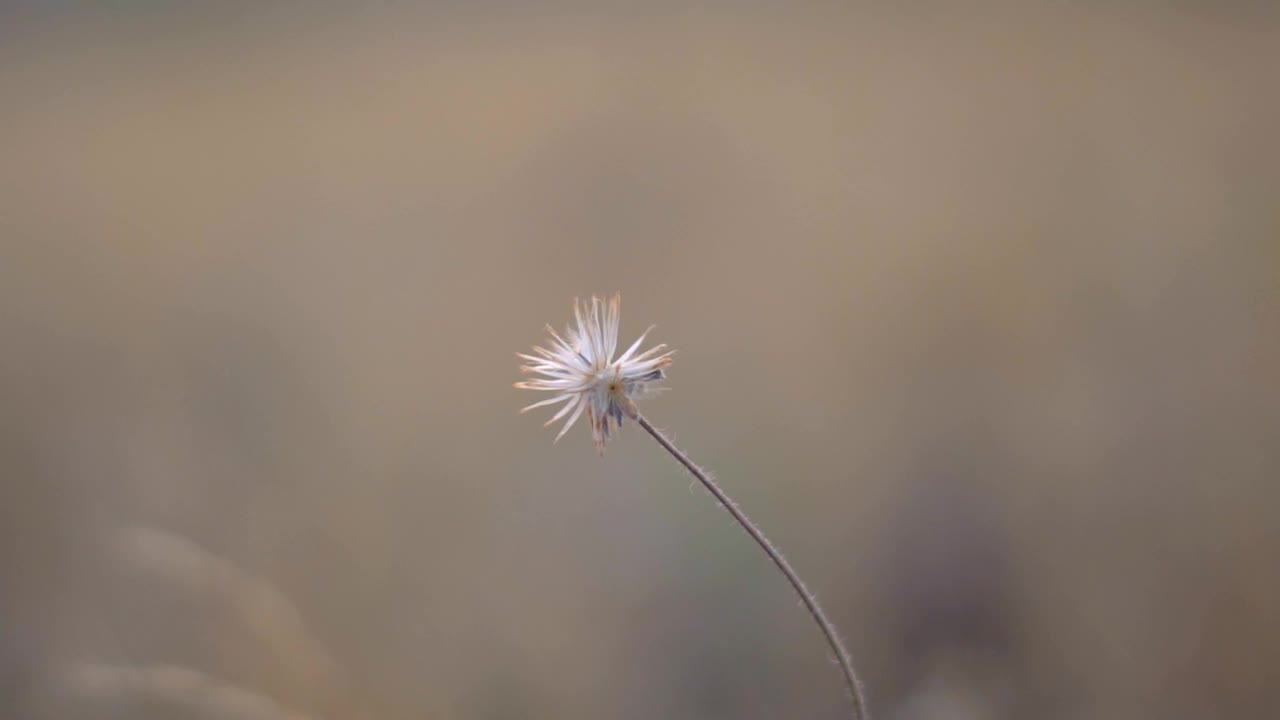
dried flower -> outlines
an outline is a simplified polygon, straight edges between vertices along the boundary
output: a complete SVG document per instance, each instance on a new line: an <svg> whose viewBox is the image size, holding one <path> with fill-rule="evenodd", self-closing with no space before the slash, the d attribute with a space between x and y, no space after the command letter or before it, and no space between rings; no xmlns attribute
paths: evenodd
<svg viewBox="0 0 1280 720"><path fill-rule="evenodd" d="M829 619L788 561L702 468L677 447L638 410L633 399L644 394L650 384L666 378L662 369L671 364L671 352L660 344L638 355L634 355L652 327L639 337L615 362L613 358L617 343L620 298L616 295L607 303L593 296L589 305L573 301L577 328L567 327L563 337L548 325L551 349L533 348L538 357L516 353L531 364L520 367L522 371L543 376L515 384L518 388L555 392L555 396L525 407L521 412L547 405L565 403L546 424L550 425L568 414L568 420L555 439L562 437L585 410L588 414L596 447L602 453L616 425L620 427L624 416L631 418L680 463L712 494L774 563L799 596L835 654L850 693L852 715L855 720L867 720L861 688L848 653Z"/></svg>
<svg viewBox="0 0 1280 720"><path fill-rule="evenodd" d="M591 426L594 444L601 453L616 427L621 425L624 416L636 418L634 400L649 391L654 383L665 378L663 369L671 364L673 351L660 344L640 354L636 353L652 326L615 360L620 314L620 296L616 295L607 302L593 295L589 304L574 300L576 328L567 326L563 336L547 325L550 349L534 346L537 356L516 353L530 364L521 366L521 371L543 376L514 385L518 388L553 392L557 395L522 408L521 412L558 403L565 403L545 425L549 425L568 415L568 419L556 437L557 442L585 411Z"/></svg>

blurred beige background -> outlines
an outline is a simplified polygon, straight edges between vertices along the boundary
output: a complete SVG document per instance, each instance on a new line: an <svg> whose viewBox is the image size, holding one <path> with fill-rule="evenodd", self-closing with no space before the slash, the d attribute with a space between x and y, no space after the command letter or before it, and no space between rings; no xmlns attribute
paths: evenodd
<svg viewBox="0 0 1280 720"><path fill-rule="evenodd" d="M656 339L680 348L667 392L644 407L760 521L817 592L850 644L877 718L1265 718L1280 709L1280 372L1280 15L1263 3L917 4L775 8L466 4L345 11L299 3L174 9L143 3L11 5L0 11L0 699L4 718L839 718L845 712L839 674L788 587L724 513L632 425L598 458L583 426L554 446L539 417L520 416L515 355L568 319L571 297L621 291L626 341L656 321Z"/></svg>

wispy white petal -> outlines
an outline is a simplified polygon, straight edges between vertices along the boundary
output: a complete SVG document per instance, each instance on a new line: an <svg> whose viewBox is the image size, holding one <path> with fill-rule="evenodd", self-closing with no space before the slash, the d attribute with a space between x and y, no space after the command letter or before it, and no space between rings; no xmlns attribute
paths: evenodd
<svg viewBox="0 0 1280 720"><path fill-rule="evenodd" d="M553 443L558 442L576 422L586 407L588 403L580 399L576 404L576 409L566 422L564 426L555 437Z"/></svg>
<svg viewBox="0 0 1280 720"><path fill-rule="evenodd" d="M650 332L657 326L652 324L616 361L620 364L625 363L629 360L631 356L641 344Z"/></svg>
<svg viewBox="0 0 1280 720"><path fill-rule="evenodd" d="M554 404L568 399L572 399L577 396L575 394L565 393L552 398L533 403L521 409L520 412L523 413L536 408Z"/></svg>
<svg viewBox="0 0 1280 720"><path fill-rule="evenodd" d="M544 426L548 426L560 419L573 410L574 407L581 404L582 400L580 396L574 396L573 400L562 408L549 420L544 423Z"/></svg>

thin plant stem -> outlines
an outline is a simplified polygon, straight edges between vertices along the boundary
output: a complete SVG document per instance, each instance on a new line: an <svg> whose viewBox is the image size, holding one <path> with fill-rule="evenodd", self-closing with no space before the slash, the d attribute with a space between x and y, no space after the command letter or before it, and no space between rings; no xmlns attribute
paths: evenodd
<svg viewBox="0 0 1280 720"><path fill-rule="evenodd" d="M850 655L839 638L835 628L818 604L816 598L803 582L785 558L733 501L712 481L709 475L680 450L632 406L628 410L639 425L643 428L665 449L674 457L720 502L774 563L790 583L823 633L840 666L851 697L854 719L859 720L869 720L860 683L854 671Z"/></svg>

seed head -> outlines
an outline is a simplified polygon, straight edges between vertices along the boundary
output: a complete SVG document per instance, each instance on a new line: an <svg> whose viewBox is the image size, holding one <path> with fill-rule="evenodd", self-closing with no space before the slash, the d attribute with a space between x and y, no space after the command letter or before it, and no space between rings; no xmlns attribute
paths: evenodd
<svg viewBox="0 0 1280 720"><path fill-rule="evenodd" d="M557 442L586 411L596 449L602 454L606 443L626 416L634 418L636 414L634 400L651 390L653 384L666 378L663 369L672 363L672 352L662 343L640 354L636 353L652 326L615 360L620 314L620 297L616 294L607 303L594 295L588 304L574 300L575 327L567 326L563 336L547 325L549 349L536 346L532 349L537 356L516 353L529 363L520 367L520 371L541 376L514 385L518 388L553 392L554 396L522 408L521 413L542 406L565 403L546 424L550 425L567 415L568 419L555 438Z"/></svg>

